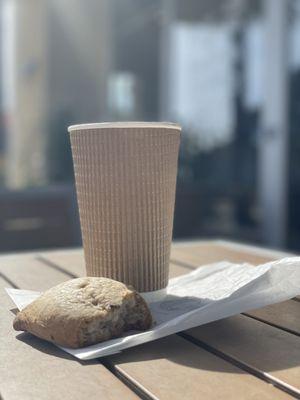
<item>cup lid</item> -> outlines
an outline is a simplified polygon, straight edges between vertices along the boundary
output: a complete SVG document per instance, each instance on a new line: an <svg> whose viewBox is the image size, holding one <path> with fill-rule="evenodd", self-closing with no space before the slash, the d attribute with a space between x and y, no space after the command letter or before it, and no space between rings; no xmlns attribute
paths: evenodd
<svg viewBox="0 0 300 400"><path fill-rule="evenodd" d="M95 123L91 123L72 125L68 127L68 132L72 132L78 130L97 129L106 128L104 129L111 128L115 129L118 128L163 128L170 129L181 130L181 126L177 123L165 122L149 122L130 121L126 122L109 122Z"/></svg>

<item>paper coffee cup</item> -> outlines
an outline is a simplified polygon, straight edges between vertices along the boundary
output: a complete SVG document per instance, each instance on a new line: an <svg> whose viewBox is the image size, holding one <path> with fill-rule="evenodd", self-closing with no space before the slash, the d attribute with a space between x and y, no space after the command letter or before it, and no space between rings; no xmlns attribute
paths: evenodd
<svg viewBox="0 0 300 400"><path fill-rule="evenodd" d="M170 250L172 235L178 155L181 127L175 124L167 123L151 123L129 122L127 123L106 123L77 125L69 127L79 208L87 275L108 277L131 285L140 292L145 292L163 289L168 283Z"/></svg>

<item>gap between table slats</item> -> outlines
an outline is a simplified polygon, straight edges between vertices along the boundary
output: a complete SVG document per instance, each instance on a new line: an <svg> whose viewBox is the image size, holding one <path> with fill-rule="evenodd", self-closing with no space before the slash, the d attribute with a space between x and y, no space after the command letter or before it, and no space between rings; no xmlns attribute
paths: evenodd
<svg viewBox="0 0 300 400"><path fill-rule="evenodd" d="M115 366L112 362L110 362L108 357L106 357L106 359L102 361L102 364L112 373L118 378L127 386L130 388L138 395L144 400L159 400L159 398L158 398L145 388L137 381L131 377L123 371Z"/></svg>
<svg viewBox="0 0 300 400"><path fill-rule="evenodd" d="M290 334L261 322L241 315L231 317L185 331L184 333L189 336L213 349L217 352L221 352L226 357L233 359L251 369L253 373L263 375L267 380L271 379L274 384L278 382L289 390L291 389L296 396L300 397L300 341L297 336Z"/></svg>
<svg viewBox="0 0 300 400"><path fill-rule="evenodd" d="M17 289L18 287L14 282L1 272L0 273L0 278L2 278L9 286L10 287L15 288Z"/></svg>
<svg viewBox="0 0 300 400"><path fill-rule="evenodd" d="M256 369L245 363L217 349L189 334L185 332L181 332L177 334L183 338L190 341L196 345L201 347L221 358L240 368L249 373L267 382L289 394L298 399L300 399L300 391L297 390L292 386L269 374Z"/></svg>
<svg viewBox="0 0 300 400"><path fill-rule="evenodd" d="M162 400L167 400L171 398L175 400L200 398L211 399L223 398L230 399L242 398L247 399L259 398L263 399L270 398L278 399L286 396L285 390L278 390L275 386L266 384L265 380L261 379L220 357L198 345L177 335L167 337L126 350L119 354L109 357L109 361L114 369L140 383L152 394Z"/></svg>
<svg viewBox="0 0 300 400"><path fill-rule="evenodd" d="M271 321L266 321L266 318L261 318L258 316L254 314L250 314L246 312L243 313L243 315L253 319L269 325L278 329L280 329L289 333L300 337L300 333L297 331L290 329L278 324L270 322ZM266 308L265 306L264 308Z"/></svg>

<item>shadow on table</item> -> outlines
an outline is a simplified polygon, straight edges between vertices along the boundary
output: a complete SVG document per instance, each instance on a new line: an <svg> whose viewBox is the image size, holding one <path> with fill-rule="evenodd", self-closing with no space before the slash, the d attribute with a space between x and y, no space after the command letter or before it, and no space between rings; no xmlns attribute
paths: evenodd
<svg viewBox="0 0 300 400"><path fill-rule="evenodd" d="M255 369L269 372L292 368L300 365L300 343L293 340L296 336L258 321L254 321L246 316L240 314L235 316L215 321L201 326L128 349L119 354L110 357L111 361L119 365L127 363L137 363L142 361L163 360L168 360L174 363L197 369L233 373L245 373L240 367L247 364ZM170 296L170 301L166 302L166 311L172 314L172 318L176 316L176 311L172 306L179 298L175 296ZM197 308L208 300L190 297L188 302L191 308ZM295 349L294 357L280 355L284 349ZM257 330L263 325L265 329L261 333ZM271 338L268 336L272 336L272 342L268 343Z"/></svg>
<svg viewBox="0 0 300 400"><path fill-rule="evenodd" d="M77 362L84 366L94 364L100 363L96 360L92 360L86 361L80 360L74 357L60 349L53 344L44 340L38 338L26 332L22 332L16 336L16 340L17 339L30 346L37 350L49 355Z"/></svg>
<svg viewBox="0 0 300 400"><path fill-rule="evenodd" d="M169 367L171 372L173 369L171 364L177 364L194 369L215 371L227 373L244 373L244 371L238 369L233 365L221 360L217 360L216 356L211 355L204 350L186 341L177 335L173 335L161 339L138 346L134 348L125 350L121 354L115 355L110 357L110 361L122 368L122 364L136 364L139 369L139 362L150 362L154 361L158 362L157 364L153 364L153 368L158 368L167 371ZM162 360L161 367L159 365L159 361Z"/></svg>
<svg viewBox="0 0 300 400"><path fill-rule="evenodd" d="M225 373L245 374L246 372L239 367L246 362L237 363L236 366L230 362L223 359L201 347L175 334L170 336L129 349L125 350L121 353L110 357L110 362L122 367L122 364L130 363L133 367L140 368L140 362L162 361L161 368L164 369L172 368L171 365L164 362L166 360L170 362L191 368L201 370L215 371ZM263 360L260 364L260 368L253 366L254 369L261 369L262 371L269 372L293 368L300 365L299 356L297 360L278 356L276 359L272 357L268 359L268 350L260 349ZM153 364L153 368L159 368L159 364ZM249 349L250 353L253 350ZM273 350L276 354L276 349ZM195 329L201 329L201 327Z"/></svg>

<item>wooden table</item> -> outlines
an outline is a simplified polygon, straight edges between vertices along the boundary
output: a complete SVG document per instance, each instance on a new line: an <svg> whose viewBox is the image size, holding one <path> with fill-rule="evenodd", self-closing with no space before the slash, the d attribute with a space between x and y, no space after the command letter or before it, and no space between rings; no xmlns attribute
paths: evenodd
<svg viewBox="0 0 300 400"><path fill-rule="evenodd" d="M127 350L120 354L91 362L80 362L52 345L27 334L13 331L12 326L15 311L12 303L4 291L3 287L44 290L62 281L85 274L82 250L67 250L4 256L0 257L0 391L2 400L85 399L93 400L146 399L279 399L300 398L300 298L294 299L215 322L175 335ZM281 253L220 241L197 242L173 244L170 273L172 277L187 273L199 265L221 260L237 262L247 261L256 264L282 257Z"/></svg>

